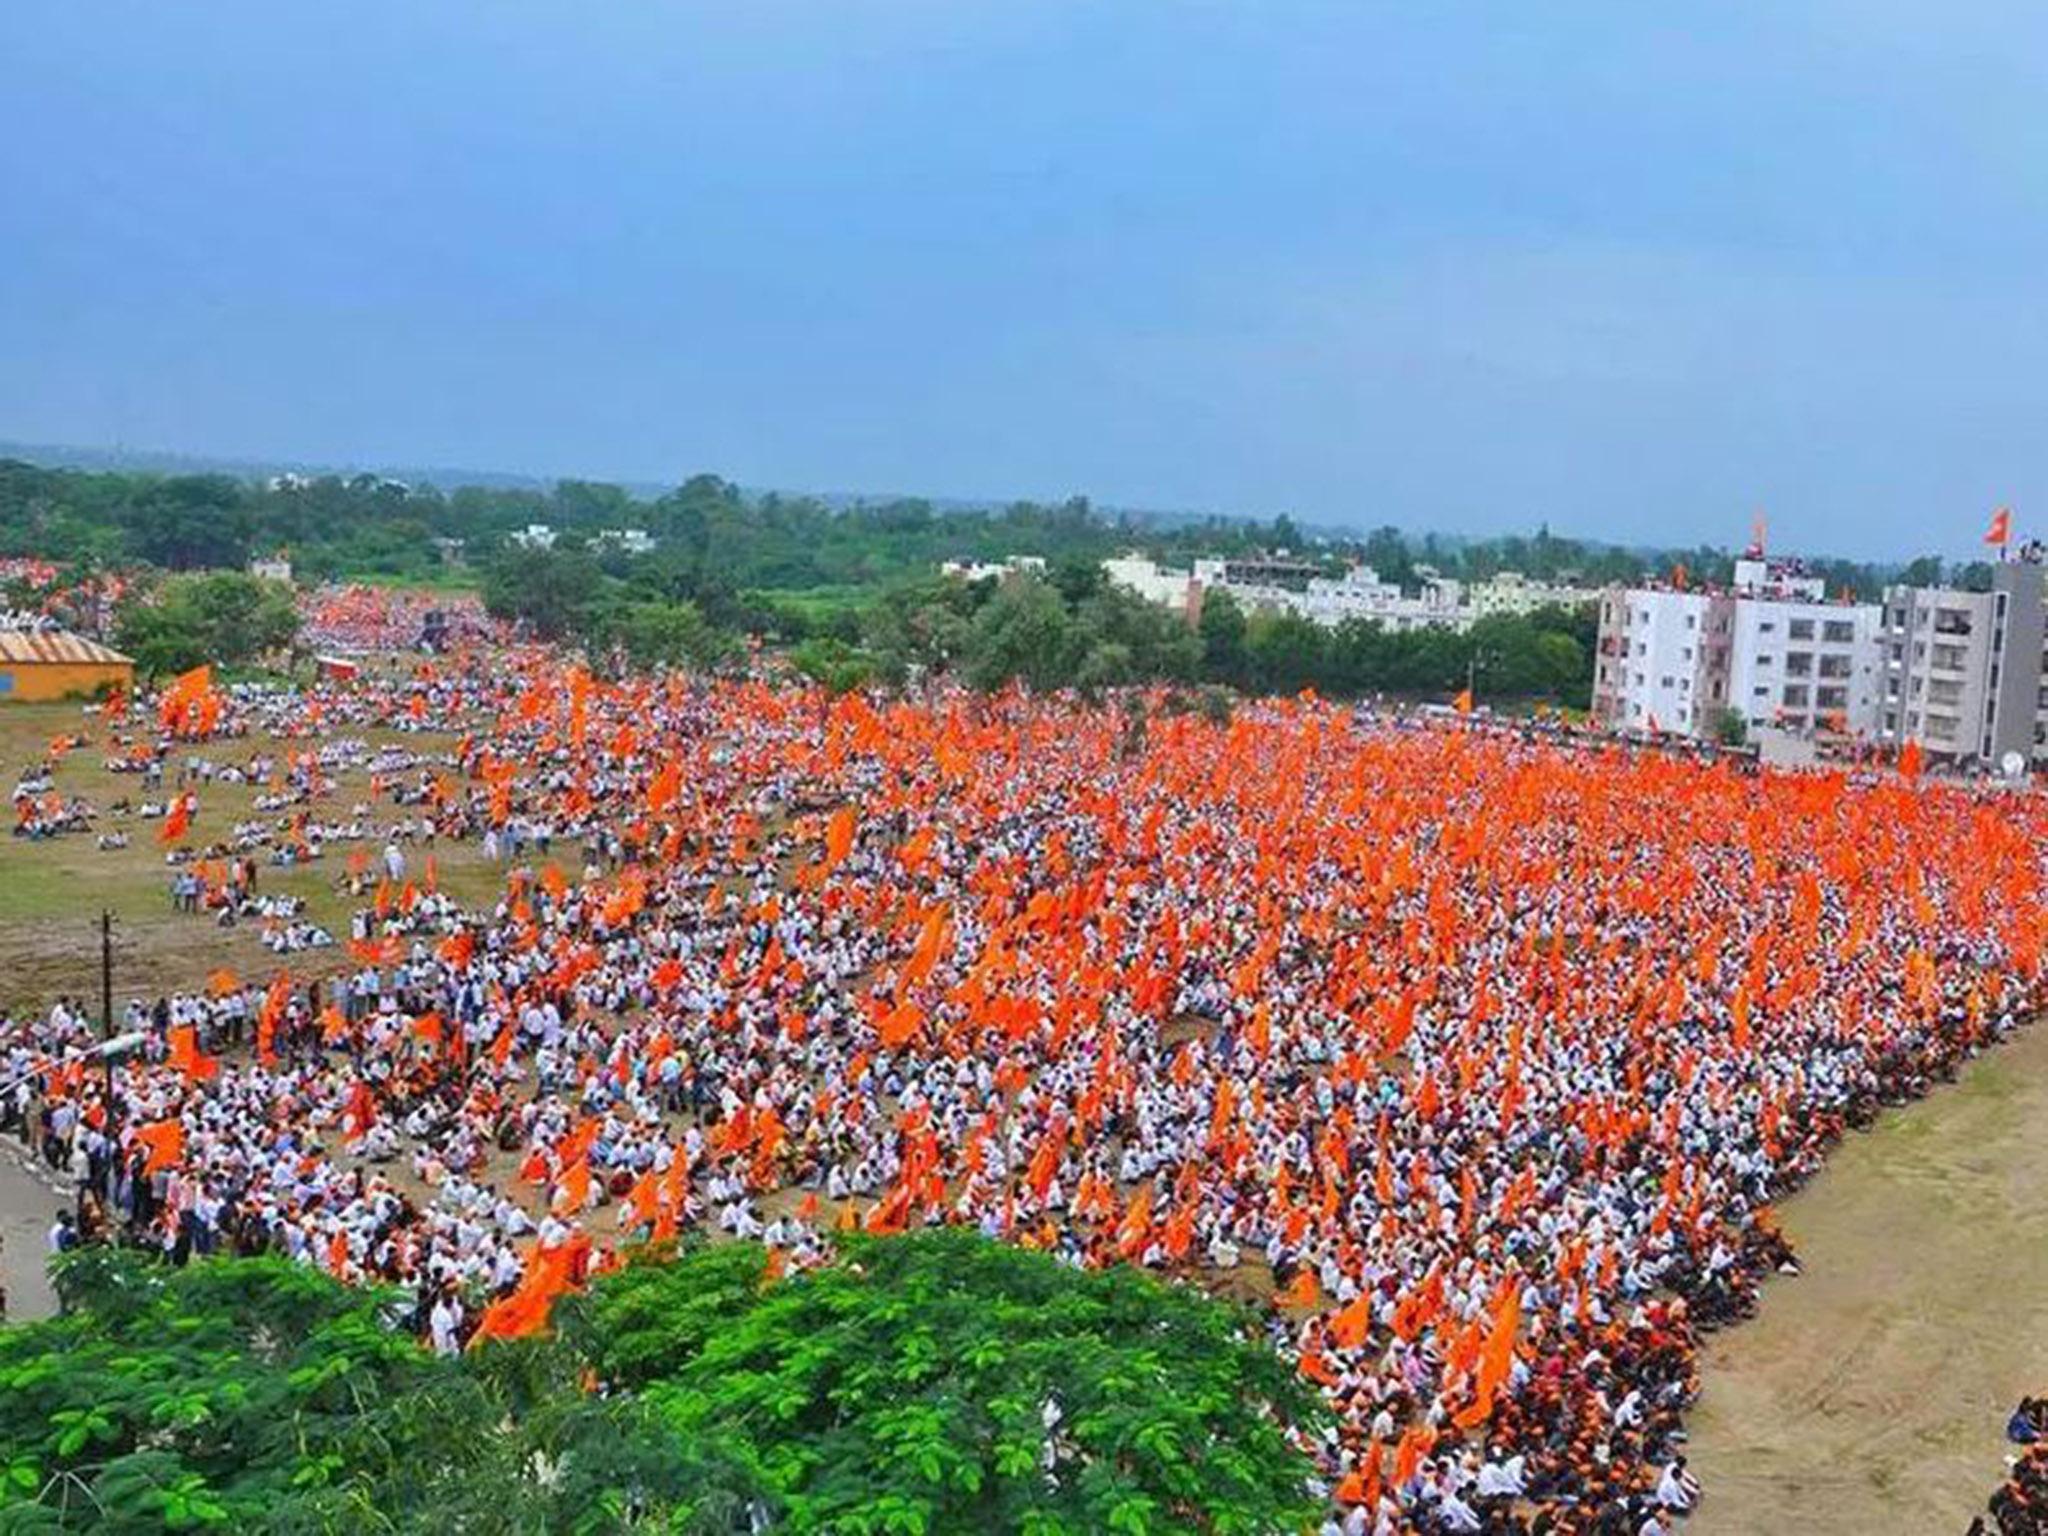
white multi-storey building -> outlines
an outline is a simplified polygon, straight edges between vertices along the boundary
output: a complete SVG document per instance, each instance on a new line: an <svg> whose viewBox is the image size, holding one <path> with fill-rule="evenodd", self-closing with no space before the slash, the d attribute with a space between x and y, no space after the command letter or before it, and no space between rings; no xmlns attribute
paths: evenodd
<svg viewBox="0 0 2048 1536"><path fill-rule="evenodd" d="M1125 555L1102 561L1102 569L1109 583L1133 593L1145 601L1166 607L1185 617L1197 612L1198 595L1201 589L1200 561L1196 570L1160 566L1148 557Z"/></svg>
<svg viewBox="0 0 2048 1536"><path fill-rule="evenodd" d="M2028 544L2017 559L1994 566L1989 591L1899 586L1887 590L1879 639L1882 651L1881 738L1894 748L1916 741L1928 756L1947 762L2002 769L2015 759L2022 763L2048 762L2048 658L2045 654L2044 570L2040 545Z"/></svg>
<svg viewBox="0 0 2048 1536"><path fill-rule="evenodd" d="M1827 601L1820 580L1758 557L1737 562L1734 582L1726 592L1612 588L1602 597L1595 663L1594 714L1610 728L1668 732L1705 738L1715 734L1728 711L1740 715L1746 729L1775 728L1804 733L1874 736L1878 729L1882 657L1878 641L1879 609L1874 605Z"/></svg>
<svg viewBox="0 0 2048 1536"><path fill-rule="evenodd" d="M1833 603L1798 597L1744 596L1738 593L1732 601L1728 658L1727 705L1742 712L1748 726L1869 736L1877 732L1882 679L1879 637L1880 611L1876 605Z"/></svg>
<svg viewBox="0 0 2048 1536"><path fill-rule="evenodd" d="M1549 606L1568 608L1588 606L1599 601L1602 595L1598 589L1532 580L1518 571L1502 571L1485 581L1468 584L1464 589L1463 602L1477 618L1498 615L1525 615Z"/></svg>
<svg viewBox="0 0 2048 1536"><path fill-rule="evenodd" d="M1592 709L1596 717L1609 728L1706 736L1727 702L1727 656L1732 625L1731 603L1724 597L1704 592L1614 587L1601 597Z"/></svg>

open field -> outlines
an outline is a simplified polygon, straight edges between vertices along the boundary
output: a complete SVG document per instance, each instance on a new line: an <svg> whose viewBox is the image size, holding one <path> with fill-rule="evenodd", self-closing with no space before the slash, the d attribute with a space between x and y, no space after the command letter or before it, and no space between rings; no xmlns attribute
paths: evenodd
<svg viewBox="0 0 2048 1536"><path fill-rule="evenodd" d="M1806 1265L1804 1276L1768 1283L1758 1318L1716 1336L1702 1353L1703 1398L1691 1422L1695 1466L1709 1493L1690 1529L1704 1536L1786 1531L1961 1532L2004 1474L2002 1425L2018 1397L2048 1388L2048 1283L2033 1266L2048 1246L2048 1184L2036 1159L2048 1139L2048 1026L2038 1025L1970 1066L1958 1083L1883 1118L1871 1133L1846 1140L1812 1184L1782 1206L1783 1223Z"/></svg>
<svg viewBox="0 0 2048 1536"><path fill-rule="evenodd" d="M127 830L131 841L125 850L98 851L90 834L70 834L36 843L10 837L0 847L0 1007L43 1007L59 996L81 996L96 1011L100 989L98 921L102 909L114 914L115 1000L196 986L221 966L247 977L266 977L282 963L303 979L346 968L348 919L356 904L339 889L349 849L338 844L314 864L278 869L260 862L259 891L302 897L311 915L340 941L331 949L278 958L265 949L253 922L224 930L209 915L175 915L168 904L169 867L157 838L160 821L100 816L101 830ZM78 729L83 718L75 703L0 708L0 770L10 791L24 767L39 762L51 738ZM55 777L59 793L86 796L100 811L124 796L139 799L140 778L106 773L101 728L90 723L92 742L66 756ZM467 905L489 901L501 887L505 871L486 864L473 844L444 844L434 850L442 887ZM253 813L254 786L216 784L203 788L190 842L200 848ZM319 813L339 818L368 794L366 775L343 774ZM265 738L211 744L200 750L217 763L238 762L273 745ZM422 753L451 750L452 736L365 732L372 744L395 740ZM409 854L416 873L422 862L417 848ZM172 754L172 775L187 748Z"/></svg>
<svg viewBox="0 0 2048 1536"><path fill-rule="evenodd" d="M2048 1233L2048 1188L2030 1161L2048 1129L2048 1028L2037 1028L1970 1066L1962 1081L1850 1138L1810 1187L1784 1205L1784 1223L1808 1266L1804 1278L1769 1285L1760 1319L1715 1337L1702 1357L1705 1397L1692 1422L1694 1464L1710 1490L1695 1531L1960 1531L2001 1475L2003 1416L2021 1393L2048 1388L2048 1286L2029 1286L2027 1257ZM346 966L346 946L280 960L261 946L255 925L223 931L209 918L172 914L155 822L132 822L130 848L100 854L89 836L6 843L0 866L0 1006L37 1007L63 992L97 1000L96 914L105 906L117 915L116 999L195 985L221 965L260 981L283 963L301 980ZM37 1287L42 1232L57 1201L9 1162L0 1162L1 1267L20 1315L48 1303ZM347 857L339 848L308 869L262 869L263 888L303 895L316 918L344 938L353 901L336 888ZM20 706L0 712L0 760L11 777L81 719L77 706ZM504 877L468 844L437 848L443 884L470 905L489 901ZM58 786L105 806L140 782L105 774L98 740L65 760ZM249 812L255 789L218 785L202 792L195 842L219 837ZM338 817L368 793L362 775L345 776L324 811ZM270 746L262 738L202 748L214 761L239 761ZM428 753L449 747L449 736L391 737ZM763 1201L765 1213L789 1209L799 1196L786 1189ZM494 1154L491 1170L508 1182L517 1158ZM1170 1026L1170 1044L1197 1026ZM535 1208L544 1190L519 1189Z"/></svg>

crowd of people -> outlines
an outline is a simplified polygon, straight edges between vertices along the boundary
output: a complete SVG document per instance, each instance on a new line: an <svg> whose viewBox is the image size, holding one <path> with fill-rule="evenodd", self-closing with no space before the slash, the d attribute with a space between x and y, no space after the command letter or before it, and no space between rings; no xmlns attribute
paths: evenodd
<svg viewBox="0 0 2048 1536"><path fill-rule="evenodd" d="M123 1020L148 1046L106 1075L85 1059L92 1029L69 1004L0 1022L0 1112L79 1188L78 1229L158 1245L167 1256L271 1250L408 1289L422 1333L441 1349L545 1326L548 1302L636 1242L697 1230L762 1239L782 1270L820 1261L835 1230L961 1223L1085 1266L1127 1262L1259 1301L1273 1340L1336 1410L1314 1451L1336 1531L1663 1532L1701 1496L1683 1456L1699 1335L1750 1311L1762 1276L1795 1262L1770 1213L1848 1128L1944 1079L2040 1004L2042 815L2034 798L1871 772L1749 775L1731 765L1300 700L1240 704L1235 718L945 691L894 703L758 682L603 681L541 649L503 650L315 690L230 700L203 749L151 740L157 719L107 724L109 756L159 749L299 774L285 802L235 841L321 821L411 825L351 874L367 900L334 967L167 996ZM406 860L426 847L499 861L504 883L478 908L431 889ZM355 782L379 751L308 746L400 731L440 733ZM202 798L187 839L220 842Z"/></svg>
<svg viewBox="0 0 2048 1536"><path fill-rule="evenodd" d="M2027 1397L2017 1405L2006 1426L2007 1442L2019 1448L2010 1459L2007 1477L1989 1501L1988 1511L1974 1518L1966 1536L2048 1536L2048 1397Z"/></svg>

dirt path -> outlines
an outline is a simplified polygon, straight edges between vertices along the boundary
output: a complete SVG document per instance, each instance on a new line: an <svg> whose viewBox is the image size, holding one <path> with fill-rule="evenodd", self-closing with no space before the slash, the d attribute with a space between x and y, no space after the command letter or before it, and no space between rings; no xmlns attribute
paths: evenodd
<svg viewBox="0 0 2048 1536"><path fill-rule="evenodd" d="M2048 1252L2048 1024L2041 1024L1967 1068L1961 1080L1843 1143L1814 1182L1781 1209L1806 1267L1803 1277L1770 1283L1758 1318L1715 1338L1704 1353L1702 1402L1692 1420L1693 1465L1708 1491L1687 1536L1780 1531L1961 1533L2004 1474L2003 1420L2021 1394L2048 1390L2048 1268L2032 1269Z"/></svg>

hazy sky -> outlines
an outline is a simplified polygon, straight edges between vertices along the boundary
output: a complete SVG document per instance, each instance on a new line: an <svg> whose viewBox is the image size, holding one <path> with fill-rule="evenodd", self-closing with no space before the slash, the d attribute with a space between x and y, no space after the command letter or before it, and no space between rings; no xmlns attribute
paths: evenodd
<svg viewBox="0 0 2048 1536"><path fill-rule="evenodd" d="M2038 0L1716 0L1716 4L1036 0L573 0L6 1L0 28L0 437L233 455L666 479L709 468L754 485L975 496L1091 494L1101 501L1484 533L1533 526L1630 541L1739 540L1760 505L1782 544L1860 554L1974 550L1989 507L2010 500L2022 532L2048 531L2048 21Z"/></svg>

